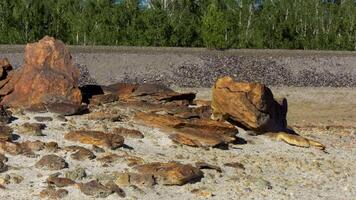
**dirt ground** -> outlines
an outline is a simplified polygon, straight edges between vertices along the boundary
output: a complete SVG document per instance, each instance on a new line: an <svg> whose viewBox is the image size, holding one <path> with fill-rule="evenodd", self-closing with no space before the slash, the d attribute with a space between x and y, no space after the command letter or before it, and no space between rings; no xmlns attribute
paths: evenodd
<svg viewBox="0 0 356 200"><path fill-rule="evenodd" d="M228 66L230 64L237 67L241 65L247 66L241 72L251 81L263 81L270 87L276 97L286 97L288 101L288 124L301 135L322 142L326 147L326 151L312 148L300 148L271 140L263 135L251 136L241 129L237 135L247 142L243 144L231 144L228 149L210 148L196 148L175 144L160 130L140 125L131 120L116 122L97 120L89 120L87 115L66 117L67 121L60 120L56 115L48 113L13 113L17 120L10 124L19 137L18 142L40 140L45 142L56 141L60 147L80 144L64 140L63 135L71 130L82 129L109 131L116 127L124 127L141 131L145 137L141 139L125 138L126 147L95 154L100 157L109 153L124 154L140 157L146 162L161 162L176 161L187 164L203 161L221 168L221 172L209 169L203 169L204 176L201 181L181 186L169 186L157 185L151 188L143 188L130 186L122 187L126 194L126 199L217 199L305 199L309 200L330 199L346 200L355 199L356 191L356 86L356 54L352 52L334 52L266 50L234 50L223 52L198 49L164 48L143 48L71 47L75 62L86 67L97 83L108 84L118 81L130 81L163 83L169 85L178 91L192 91L197 93L197 98L209 100L211 83L220 75L230 75L239 79L238 72ZM117 160L105 166L96 159L81 161L73 160L68 152L63 150L54 153L68 161L68 168L56 172L37 169L33 166L43 155L50 154L45 150L37 152L37 157L30 158L25 156L8 156L9 170L0 174L0 179L7 176L20 175L25 179L20 183L9 183L5 189L0 189L0 199L40 199L39 194L46 186L46 180L49 175L59 172L61 177L67 172L79 167L84 168L88 175L80 182L87 182L94 179L101 181L116 180L115 173L134 170L123 160ZM47 128L43 132L44 136L31 136L20 134L19 127L26 122L36 122L34 116L50 116L54 120L46 123ZM15 66L20 66L22 62L22 46L0 46L0 57L8 57ZM83 194L76 188L71 186L65 188L70 193L63 199L94 199ZM129 111L114 102L102 107L125 114ZM297 73L310 68L315 72L309 77L305 70L302 77ZM119 199L115 193L105 199ZM225 66L218 69L213 68L214 63ZM240 163L237 167L231 167L230 163ZM323 85L333 85L344 87L327 87ZM283 72L289 72L288 76L283 76ZM91 149L90 145L79 145ZM299 83L305 87L296 87ZM314 76L319 78L311 81ZM255 73L260 68L265 69Z"/></svg>

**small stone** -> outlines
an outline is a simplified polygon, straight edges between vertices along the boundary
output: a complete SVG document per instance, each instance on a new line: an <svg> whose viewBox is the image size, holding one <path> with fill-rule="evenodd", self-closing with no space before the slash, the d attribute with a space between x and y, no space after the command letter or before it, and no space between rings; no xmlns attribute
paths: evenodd
<svg viewBox="0 0 356 200"><path fill-rule="evenodd" d="M67 167L67 164L64 159L56 155L52 155L54 154L50 155L46 155L41 158L35 165L36 168L41 168L47 170L58 170L63 169Z"/></svg>
<svg viewBox="0 0 356 200"><path fill-rule="evenodd" d="M255 186L260 189L272 189L272 186L270 182L262 178L257 178L255 181Z"/></svg>
<svg viewBox="0 0 356 200"><path fill-rule="evenodd" d="M19 127L19 133L21 134L33 136L43 136L42 131L46 126L44 124L38 123L31 123L25 122L27 123L21 124L23 125Z"/></svg>
<svg viewBox="0 0 356 200"><path fill-rule="evenodd" d="M108 164L113 163L117 161L123 157L116 154L111 153L106 155L105 155L101 157L97 158L97 160L103 164Z"/></svg>
<svg viewBox="0 0 356 200"><path fill-rule="evenodd" d="M160 163L156 162L156 163L145 164L143 165L137 166L133 169L135 169L139 172L145 174L153 174L154 177L157 183L165 185L183 185L189 182L200 180L203 176L203 174L201 170L189 164L183 164L176 162Z"/></svg>
<svg viewBox="0 0 356 200"><path fill-rule="evenodd" d="M220 167L206 163L207 162L196 162L195 165L197 168L202 169L211 169L216 170L216 171L221 173L222 171Z"/></svg>
<svg viewBox="0 0 356 200"><path fill-rule="evenodd" d="M101 105L114 102L119 100L119 99L118 95L112 94L103 94L99 95L96 95L92 96L90 100L90 104L97 105Z"/></svg>
<svg viewBox="0 0 356 200"><path fill-rule="evenodd" d="M47 180L47 183L50 184L56 185L58 187L66 187L72 185L76 184L74 183L76 182L68 178L53 177L49 177Z"/></svg>
<svg viewBox="0 0 356 200"><path fill-rule="evenodd" d="M113 193L113 191L107 187L106 187L97 181L96 180L92 180L92 181L85 183L81 183L77 184L79 188L82 193L88 196L92 196L95 198L105 198Z"/></svg>
<svg viewBox="0 0 356 200"><path fill-rule="evenodd" d="M11 179L10 180L11 182L17 184L21 183L24 179L23 177L17 174L11 173L13 174L10 174Z"/></svg>
<svg viewBox="0 0 356 200"><path fill-rule="evenodd" d="M92 145L92 150L97 153L103 153L106 151L104 149L99 147L95 145Z"/></svg>
<svg viewBox="0 0 356 200"><path fill-rule="evenodd" d="M3 105L0 105L0 122L5 123L5 124L10 122L12 118L12 113L6 109Z"/></svg>
<svg viewBox="0 0 356 200"><path fill-rule="evenodd" d="M56 118L56 120L60 121L61 122L67 122L68 120L64 117L66 116L60 115L59 114Z"/></svg>
<svg viewBox="0 0 356 200"><path fill-rule="evenodd" d="M233 162L229 163L225 163L224 166L235 168L245 170L245 169L244 165L238 162Z"/></svg>
<svg viewBox="0 0 356 200"><path fill-rule="evenodd" d="M0 163L0 173L4 172L8 170L8 167L5 163L1 162Z"/></svg>
<svg viewBox="0 0 356 200"><path fill-rule="evenodd" d="M8 160L8 159L5 155L0 153L0 162L7 162Z"/></svg>
<svg viewBox="0 0 356 200"><path fill-rule="evenodd" d="M12 142L4 141L0 141L0 153L5 154L3 153L7 153L11 155L18 155L22 153L23 153L23 149L21 145L22 144Z"/></svg>
<svg viewBox="0 0 356 200"><path fill-rule="evenodd" d="M129 173L119 173L116 175L116 179L115 182L118 186L122 187L126 187L126 186L130 185L130 178Z"/></svg>
<svg viewBox="0 0 356 200"><path fill-rule="evenodd" d="M112 181L110 181L104 185L115 193L120 197L125 198L126 196L125 192L116 184Z"/></svg>
<svg viewBox="0 0 356 200"><path fill-rule="evenodd" d="M6 125L0 124L0 141L10 141L11 143L12 139L12 134L13 130L8 126Z"/></svg>
<svg viewBox="0 0 356 200"><path fill-rule="evenodd" d="M56 189L49 187L51 188L47 188L41 191L39 195L40 197L40 198L57 199L61 199L67 196L68 195L68 191L64 189L54 190Z"/></svg>
<svg viewBox="0 0 356 200"><path fill-rule="evenodd" d="M85 144L89 144L96 145L102 147L113 149L120 147L124 144L124 139L122 136L109 133L106 133L98 131L73 131L66 134L65 134L64 138L67 140L73 141L77 141Z"/></svg>
<svg viewBox="0 0 356 200"><path fill-rule="evenodd" d="M48 122L53 121L53 118L51 117L35 116L37 117L34 117L35 120L39 122Z"/></svg>
<svg viewBox="0 0 356 200"><path fill-rule="evenodd" d="M45 143L41 141L37 140L35 141L28 141L21 143L22 146L25 150L30 151L40 151L44 149L45 147Z"/></svg>
<svg viewBox="0 0 356 200"><path fill-rule="evenodd" d="M45 144L45 149L50 152L56 152L59 148L58 144L59 143L55 142L51 141L53 142L49 142Z"/></svg>
<svg viewBox="0 0 356 200"><path fill-rule="evenodd" d="M204 198L209 198L213 196L212 192L206 189L194 189L190 192L196 195L197 197Z"/></svg>
<svg viewBox="0 0 356 200"><path fill-rule="evenodd" d="M120 114L113 112L97 111L99 112L93 112L87 115L88 119L89 120L93 120L102 121L107 120L113 122L117 122L124 121L122 120L126 117Z"/></svg>
<svg viewBox="0 0 356 200"><path fill-rule="evenodd" d="M65 177L70 179L73 180L80 180L86 177L87 176L84 168L79 167L71 171L67 171L65 174Z"/></svg>
<svg viewBox="0 0 356 200"><path fill-rule="evenodd" d="M120 127L122 128L115 128L113 131L114 134L117 134L122 136L126 138L126 137L131 138L141 139L145 137L144 136L140 131L136 130L128 129L124 128Z"/></svg>
<svg viewBox="0 0 356 200"><path fill-rule="evenodd" d="M152 174L144 174L130 173L130 183L136 186L141 187L152 187L155 183L155 182L154 178Z"/></svg>
<svg viewBox="0 0 356 200"><path fill-rule="evenodd" d="M70 156L72 159L81 161L84 160L91 160L95 158L96 157L95 154L88 149L84 148L83 148L79 150L75 153Z"/></svg>

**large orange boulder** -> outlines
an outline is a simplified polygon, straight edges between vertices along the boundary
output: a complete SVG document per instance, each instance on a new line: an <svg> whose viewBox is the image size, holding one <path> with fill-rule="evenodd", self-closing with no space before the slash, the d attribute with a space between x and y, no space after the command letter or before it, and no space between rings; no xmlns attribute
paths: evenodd
<svg viewBox="0 0 356 200"><path fill-rule="evenodd" d="M28 44L25 50L24 65L18 70L14 74L6 85L0 89L0 95L7 95L2 99L1 104L7 105L13 107L44 109L48 106L47 105L64 103L74 105L80 105L82 101L82 97L81 92L78 87L79 71L74 65L71 56L64 43L51 37L46 36L43 39L36 43Z"/></svg>
<svg viewBox="0 0 356 200"><path fill-rule="evenodd" d="M286 129L287 124L286 120L287 108L287 103L285 98L278 103L274 98L271 90L262 84L256 83L235 82L231 77L224 77L216 81L212 91L212 101L211 103L213 118L220 120L227 120L238 126L259 132L278 131Z"/></svg>

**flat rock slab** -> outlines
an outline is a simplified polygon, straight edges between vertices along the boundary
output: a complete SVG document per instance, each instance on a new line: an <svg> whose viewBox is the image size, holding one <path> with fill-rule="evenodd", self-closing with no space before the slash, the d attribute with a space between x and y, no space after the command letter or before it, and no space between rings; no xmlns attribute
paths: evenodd
<svg viewBox="0 0 356 200"><path fill-rule="evenodd" d="M143 164L145 165L136 166L135 168L139 173L146 174L151 174L155 177L156 181L160 184L167 185L183 185L189 182L192 182L200 179L204 176L201 170L189 164L185 165L177 162L161 163L156 162L158 163Z"/></svg>
<svg viewBox="0 0 356 200"><path fill-rule="evenodd" d="M190 119L192 120L178 118L170 115L161 115L150 113L138 112L135 116L135 122L141 124L162 129L165 133L169 134L171 139L174 141L185 145L197 147L213 147L222 144L224 144L235 141L236 137L235 136L238 131L234 126L221 122L211 120L201 119Z"/></svg>
<svg viewBox="0 0 356 200"><path fill-rule="evenodd" d="M64 138L67 140L79 142L86 144L90 144L98 146L107 148L114 149L121 147L124 143L124 139L122 136L114 134L101 132L99 131L73 131L66 134L65 134Z"/></svg>
<svg viewBox="0 0 356 200"><path fill-rule="evenodd" d="M98 182L99 181L94 180L86 183L81 183L77 184L79 188L82 193L88 196L91 196L95 198L105 198L113 193L114 191Z"/></svg>
<svg viewBox="0 0 356 200"><path fill-rule="evenodd" d="M39 168L47 170L60 170L66 168L68 164L66 163L64 159L56 155L52 155L54 154L50 155L46 155L41 158L35 165L36 168Z"/></svg>

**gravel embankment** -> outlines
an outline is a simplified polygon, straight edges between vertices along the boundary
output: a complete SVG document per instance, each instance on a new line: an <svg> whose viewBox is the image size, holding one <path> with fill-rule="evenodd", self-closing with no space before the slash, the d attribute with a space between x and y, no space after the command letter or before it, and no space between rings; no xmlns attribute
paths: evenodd
<svg viewBox="0 0 356 200"><path fill-rule="evenodd" d="M234 50L223 52L209 51L201 49L186 49L180 48L176 49L144 48L136 48L116 49L113 47L96 47L92 48L86 47L71 47L72 54L82 73L81 84L91 84L95 83L104 84L108 84L121 81L128 82L140 82L163 83L171 86L184 87L211 87L217 78L226 75L232 76L237 80L255 82L261 82L269 86L325 87L356 87L356 53L350 52L329 52L274 50ZM10 51L5 51L4 48L0 48L0 57L8 57L16 68L22 64L22 55L20 48Z"/></svg>

